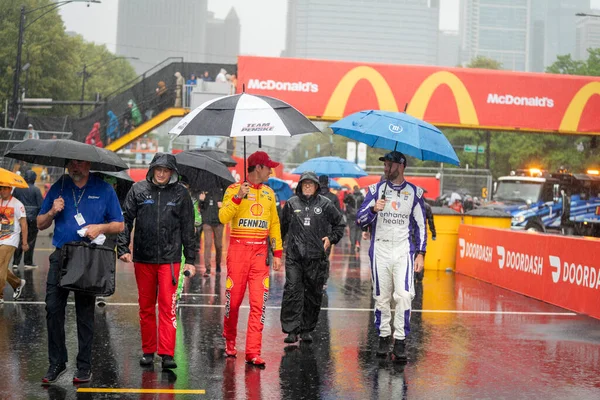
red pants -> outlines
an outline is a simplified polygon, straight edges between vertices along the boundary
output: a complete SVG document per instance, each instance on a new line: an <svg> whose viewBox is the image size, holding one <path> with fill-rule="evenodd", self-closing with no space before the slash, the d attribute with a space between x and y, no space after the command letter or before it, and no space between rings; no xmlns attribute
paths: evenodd
<svg viewBox="0 0 600 400"><path fill-rule="evenodd" d="M237 334L237 328L240 306L244 297L247 284L249 288L250 313L248 322L246 346L246 357L261 355L262 332L264 325L266 307L269 291L269 268L266 263L267 251L266 241L245 241L232 238L229 247L227 257L226 303L223 335L227 341L235 342Z"/></svg>
<svg viewBox="0 0 600 400"><path fill-rule="evenodd" d="M176 296L177 282L179 275L180 263L173 263L173 272L170 264L158 264L134 263L136 280L138 288L139 311L143 353L156 353L162 355L174 356L177 323L176 318ZM158 309L159 317L157 333L156 309L157 297L158 299ZM173 285L173 275L176 281ZM158 349L157 346L157 334L158 332Z"/></svg>

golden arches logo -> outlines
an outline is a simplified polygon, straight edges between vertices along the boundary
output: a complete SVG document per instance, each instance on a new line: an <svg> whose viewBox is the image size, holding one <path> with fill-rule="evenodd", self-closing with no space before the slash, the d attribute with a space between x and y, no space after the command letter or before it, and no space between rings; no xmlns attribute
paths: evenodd
<svg viewBox="0 0 600 400"><path fill-rule="evenodd" d="M406 113L422 120L430 100L436 89L443 84L447 85L450 89L455 99L458 111L460 124L476 126L480 124L479 123L475 107L468 91L460 79L452 73L447 71L440 71L431 75L423 81L413 96L410 102Z"/></svg>
<svg viewBox="0 0 600 400"><path fill-rule="evenodd" d="M444 84L450 88L456 101L460 123L466 125L478 126L479 122L473 102L468 91L460 79L452 73L447 71L439 71L431 75L424 80L414 94L408 106L407 113L422 120L430 100L437 88ZM379 109L390 111L398 111L398 107L393 93L384 77L374 68L366 66L358 66L346 73L334 90L331 96L323 114L324 118L342 118L345 108L351 93L358 82L363 79L367 80L373 88L378 102Z"/></svg>
<svg viewBox="0 0 600 400"><path fill-rule="evenodd" d="M380 109L388 111L398 111L397 103L391 90L385 79L378 71L371 67L365 66L358 66L346 73L335 88L325 109L324 114L325 117L342 117L347 103L351 93L358 82L363 79L367 80L373 88L379 104Z"/></svg>
<svg viewBox="0 0 600 400"><path fill-rule="evenodd" d="M569 104L563 116L559 129L560 132L576 132L584 109L590 98L594 95L600 95L600 82L590 82L582 87L575 95Z"/></svg>

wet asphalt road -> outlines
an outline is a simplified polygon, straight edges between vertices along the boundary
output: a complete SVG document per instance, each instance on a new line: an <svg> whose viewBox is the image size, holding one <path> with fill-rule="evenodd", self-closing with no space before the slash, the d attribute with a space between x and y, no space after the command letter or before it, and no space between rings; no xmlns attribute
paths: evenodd
<svg viewBox="0 0 600 400"><path fill-rule="evenodd" d="M107 299L107 307L96 309L96 333L93 352L93 381L78 387L72 384L77 347L74 305L67 307L67 344L70 360L67 373L53 386L44 389L39 383L47 368L45 312L44 308L45 282L51 245L48 237L40 236L35 256L39 269L17 272L27 280L21 300L0 305L0 355L4 365L0 370L0 399L138 399L201 398L220 399L448 399L461 398L494 399L536 398L553 399L600 399L600 321L525 297L464 276L428 270L413 302L412 333L407 341L409 360L405 366L375 356L376 334L374 329L368 260L365 245L359 259L344 252L344 245L334 250L331 274L313 344L285 347L279 321L284 272L271 273L271 290L263 339L263 356L268 364L264 370L246 365L243 356L248 307L241 310L238 338L238 359L224 358L222 332L225 274L203 277L199 274L186 284L183 302L179 309L179 325L175 358L179 367L171 373L161 371L160 363L149 369L142 369L137 362L141 354L136 287L132 265L120 264L118 268L117 294ZM162 393L124 393L125 389L155 390ZM12 289L6 285L4 299L12 299ZM163 393L170 390L189 390L195 393ZM111 389L115 394L97 391Z"/></svg>

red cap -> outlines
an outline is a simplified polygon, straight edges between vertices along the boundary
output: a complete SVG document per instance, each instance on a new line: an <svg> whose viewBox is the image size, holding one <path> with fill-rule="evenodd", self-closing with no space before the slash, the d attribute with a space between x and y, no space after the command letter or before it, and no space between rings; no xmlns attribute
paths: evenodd
<svg viewBox="0 0 600 400"><path fill-rule="evenodd" d="M280 164L271 160L267 153L262 151L257 151L249 156L247 160L247 164L250 168L251 166L264 165L270 168L276 168Z"/></svg>

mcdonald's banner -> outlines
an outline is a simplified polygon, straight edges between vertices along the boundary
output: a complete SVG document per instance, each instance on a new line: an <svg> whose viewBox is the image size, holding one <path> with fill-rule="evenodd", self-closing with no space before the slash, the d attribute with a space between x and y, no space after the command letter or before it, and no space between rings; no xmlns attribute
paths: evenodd
<svg viewBox="0 0 600 400"><path fill-rule="evenodd" d="M431 66L371 64L336 61L240 56L238 60L238 81L237 90L274 97L289 103L311 118L326 120L336 120L355 112L368 109L380 109L390 111L402 111L408 103L407 113L438 126L501 130L518 130L538 132L558 132L568 134L600 134L600 77L592 77L461 68L446 68Z"/></svg>
<svg viewBox="0 0 600 400"><path fill-rule="evenodd" d="M461 273L551 304L600 319L600 261L597 256L600 252L600 240L593 238L571 237L496 229L463 224L459 227L456 257L456 272Z"/></svg>

